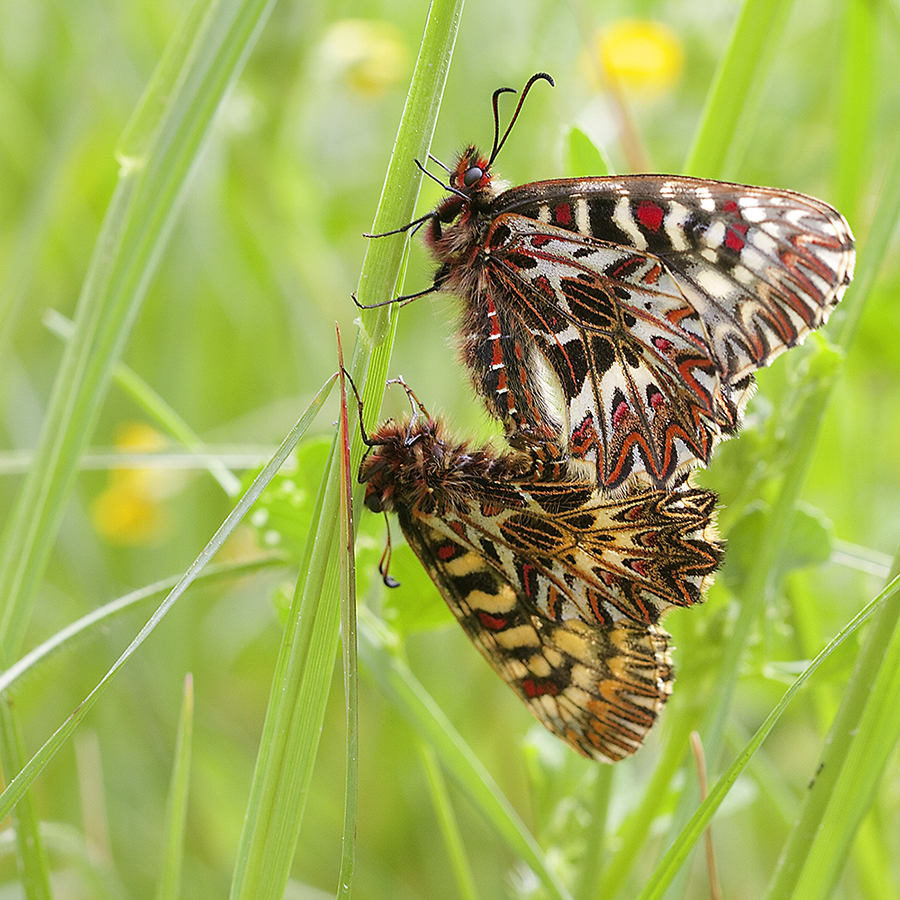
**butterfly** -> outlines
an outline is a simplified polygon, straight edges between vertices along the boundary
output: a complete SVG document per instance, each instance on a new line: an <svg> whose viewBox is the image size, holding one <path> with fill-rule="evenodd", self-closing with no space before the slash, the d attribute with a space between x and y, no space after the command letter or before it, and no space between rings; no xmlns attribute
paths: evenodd
<svg viewBox="0 0 900 900"><path fill-rule="evenodd" d="M365 504L371 511L396 513L407 540L474 645L544 726L585 756L614 763L637 750L671 692L673 677L667 634L657 623L668 608L699 603L722 554L714 526L715 493L688 487L669 492L646 490L615 499L600 495L593 483L560 473L556 481L521 476L520 453L504 453L452 439L443 425L421 409L409 421L388 421L366 439L369 450L360 467L359 480L366 485Z"/></svg>
<svg viewBox="0 0 900 900"><path fill-rule="evenodd" d="M443 290L462 298L461 350L476 388L515 446L525 448L555 443L574 469L610 492L639 482L661 490L679 483L694 466L707 464L716 441L735 432L754 383L753 373L822 325L843 295L854 270L853 236L847 221L826 202L790 191L667 175L556 179L511 187L494 176L491 169L533 84L550 76L539 72L527 82L507 130L499 137L498 97L512 89L502 88L493 94L494 142L489 156L469 145L449 172L449 194L434 210L397 231L425 225L425 240L439 264L431 287L401 300Z"/></svg>

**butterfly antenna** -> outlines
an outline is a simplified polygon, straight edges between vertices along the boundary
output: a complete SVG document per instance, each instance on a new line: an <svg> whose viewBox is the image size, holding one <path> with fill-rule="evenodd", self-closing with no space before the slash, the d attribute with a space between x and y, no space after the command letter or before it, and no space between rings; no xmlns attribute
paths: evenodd
<svg viewBox="0 0 900 900"><path fill-rule="evenodd" d="M499 145L501 142L499 136L499 108L498 106L499 96L505 93L515 93L514 89L506 87L496 89L492 96L492 102L494 126L494 134L492 150L489 162L493 161L500 149Z"/></svg>
<svg viewBox="0 0 900 900"><path fill-rule="evenodd" d="M489 169L509 135L530 90L536 81L543 80L554 86L554 82L551 76L546 73L540 72L533 75L525 85L516 108L503 136L498 139L499 131L498 99L501 94L507 92L516 92L509 88L500 88L494 92L492 100L494 115L494 146L487 165Z"/></svg>
<svg viewBox="0 0 900 900"><path fill-rule="evenodd" d="M389 521L385 513L386 531L386 545L379 562L378 570L385 585L390 588L397 588L401 583L395 579L388 573L392 555L392 547Z"/></svg>

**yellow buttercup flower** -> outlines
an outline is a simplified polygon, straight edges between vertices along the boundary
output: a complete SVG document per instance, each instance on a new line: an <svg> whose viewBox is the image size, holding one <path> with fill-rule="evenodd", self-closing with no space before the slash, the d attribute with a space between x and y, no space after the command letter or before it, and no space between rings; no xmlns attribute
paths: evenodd
<svg viewBox="0 0 900 900"><path fill-rule="evenodd" d="M410 68L410 54L398 29L388 22L359 19L347 19L336 22L329 28L320 45L320 51L325 71L343 80L351 92L367 96L378 96L402 80Z"/></svg>
<svg viewBox="0 0 900 900"><path fill-rule="evenodd" d="M669 28L659 23L647 20L624 19L614 22L597 34L594 43L594 53L604 73L622 87L646 98L654 97L671 91L679 80L683 65L683 49L678 36Z"/></svg>
<svg viewBox="0 0 900 900"><path fill-rule="evenodd" d="M91 517L97 531L110 543L124 545L137 545L153 543L165 533L168 520L161 500L172 491L171 474L158 468L122 468L110 469L107 486L91 503ZM124 452L146 453L160 450L165 444L164 436L145 423L128 423L119 429L114 442L117 449Z"/></svg>

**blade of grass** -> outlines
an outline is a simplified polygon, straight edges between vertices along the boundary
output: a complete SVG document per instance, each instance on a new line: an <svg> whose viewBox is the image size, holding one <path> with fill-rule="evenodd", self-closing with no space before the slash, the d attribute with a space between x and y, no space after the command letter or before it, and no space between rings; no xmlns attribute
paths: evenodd
<svg viewBox="0 0 900 900"><path fill-rule="evenodd" d="M13 665L0 674L0 695L7 691L22 677L36 668L39 664L67 647L92 629L108 622L135 606L167 593L177 585L180 576L175 576L148 585L98 607L59 631L30 651ZM283 565L281 558L271 557L246 562L209 565L196 579L195 583L200 584L224 578L233 578L256 572L264 568Z"/></svg>
<svg viewBox="0 0 900 900"><path fill-rule="evenodd" d="M206 141L212 121L224 95L239 74L273 0L226 0L211 7L197 3L189 12L165 54L124 137L118 153L123 170L101 228L76 311L75 334L68 345L53 390L34 460L0 542L0 593L5 599L0 616L0 666L14 659L31 614L34 594L41 577L74 479L78 458L90 435L111 378L175 220L190 172Z"/></svg>
<svg viewBox="0 0 900 900"><path fill-rule="evenodd" d="M390 649L391 638L384 635L377 621L363 609L359 618L360 658L366 670L396 707L436 752L441 762L508 846L523 859L541 881L546 891L558 900L571 900L570 893L549 865L542 850L494 780L411 671Z"/></svg>
<svg viewBox="0 0 900 900"><path fill-rule="evenodd" d="M353 515L353 473L351 462L346 387L339 330L337 334L340 374L340 477L341 485L340 508L340 545L342 550L340 564L341 608L341 621L346 709L346 754L345 799L341 867L338 880L337 897L349 900L355 859L358 794L358 765L359 743L356 601L355 538Z"/></svg>
<svg viewBox="0 0 900 900"><path fill-rule="evenodd" d="M472 872L467 860L465 849L444 778L438 763L434 749L427 743L421 741L419 747L434 807L455 876L460 896L465 900L478 900L478 893Z"/></svg>
<svg viewBox="0 0 900 900"><path fill-rule="evenodd" d="M33 462L0 538L0 666L7 666L18 652L75 477L78 459L96 422L115 362L119 359L173 225L190 171L200 154L221 99L239 73L273 0L226 1L210 7L197 3L186 16L176 37L171 41L119 149L122 172L102 225L77 306L74 337L67 347L54 386ZM18 773L2 796L17 799L82 716L82 710L53 737L23 769L20 759L4 758L4 769ZM26 869L45 864L37 830L21 837ZM0 730L15 728L13 709L5 708ZM1 740L0 755L13 742Z"/></svg>
<svg viewBox="0 0 900 900"><path fill-rule="evenodd" d="M165 853L162 862L155 900L176 900L180 895L181 876L185 839L193 725L194 696L192 675L188 673L185 678L183 697L175 754L175 759L166 810L164 834Z"/></svg>
<svg viewBox="0 0 900 900"><path fill-rule="evenodd" d="M865 702L892 629L891 621L879 622L870 634L857 662L857 669L832 726L832 732L845 736L839 741L841 753L828 741L814 789L807 794L802 811L783 849L778 868L769 889L769 897L793 896L796 882L802 871L844 762L853 760L846 742L846 736L860 727L860 718L867 707ZM865 301L869 296L885 257L890 238L900 217L900 147L894 154L892 166L885 178L867 241L860 256L856 280L852 288L854 301L842 323L841 334L842 343L850 343L855 335ZM865 669L866 676L860 676L860 669Z"/></svg>
<svg viewBox="0 0 900 900"><path fill-rule="evenodd" d="M862 0L844 0L841 27L841 50L838 110L836 202L851 222L857 221L862 212L863 191L860 183L871 169L873 124L876 69L878 55L872 52L883 26L880 17L876 25L875 8Z"/></svg>
<svg viewBox="0 0 900 900"><path fill-rule="evenodd" d="M821 665L837 648L863 625L881 606L897 596L900 585L900 578L895 578L885 589L859 612L815 658L785 693L749 742L725 773L715 784L706 801L700 804L662 859L637 900L658 900L673 882L687 857L711 820L715 812L764 739L768 735L791 701Z"/></svg>
<svg viewBox="0 0 900 900"><path fill-rule="evenodd" d="M285 439L272 459L257 476L214 535L137 635L100 681L69 717L26 764L20 768L0 796L0 818L4 817L17 804L34 780L97 700L119 670L151 633L177 600L194 581L247 513L303 435L322 405L336 379L336 374L326 382L311 405Z"/></svg>
<svg viewBox="0 0 900 900"><path fill-rule="evenodd" d="M822 898L830 895L848 857L849 848L862 818L869 810L889 755L894 751L900 738L900 718L896 711L896 699L900 690L900 603L883 605L876 615L857 663L852 681L833 724L815 777L806 795L802 811L785 846L775 878L766 896L772 900L786 900L791 897Z"/></svg>
<svg viewBox="0 0 900 900"><path fill-rule="evenodd" d="M305 556L277 662L231 888L232 900L264 900L282 897L295 850L318 747L333 667L340 617L335 535L339 504L339 469L335 452L331 454L317 502ZM413 158L428 152L458 27L463 0L434 0L428 14L424 35L376 216L376 228L387 219L404 222L411 220L421 177L413 168ZM367 417L375 418L381 405L396 314L384 309L362 313L367 335L377 335L375 351L364 335L356 342L349 373L362 390ZM388 238L369 242L360 278L359 299L362 304L391 297L395 291L404 255L404 242ZM357 466L363 452L360 436L355 434L351 449L351 466Z"/></svg>
<svg viewBox="0 0 900 900"><path fill-rule="evenodd" d="M40 830L40 818L33 795L29 792L11 812L14 825L14 838L18 852L17 857L19 880L25 897L29 900L50 900L51 896L49 863ZM0 704L0 744L5 760L16 767L15 771L22 769L26 757L23 738L16 719L12 714L12 706L5 697ZM0 819L4 818L6 813L0 813Z"/></svg>
<svg viewBox="0 0 900 900"><path fill-rule="evenodd" d="M724 177L728 160L739 155L737 135L739 126L742 134L746 134L755 96L762 86L766 70L777 47L792 4L790 0L745 0L724 54L717 68L684 169L686 173L711 178Z"/></svg>
<svg viewBox="0 0 900 900"><path fill-rule="evenodd" d="M113 370L114 380L157 424L186 448L205 460L209 473L219 484L228 497L236 497L240 491L241 481L219 460L207 452L205 443L183 418L150 386L127 365L118 361ZM54 333L67 340L71 339L73 332L73 323L55 310L48 310L44 317L45 324Z"/></svg>

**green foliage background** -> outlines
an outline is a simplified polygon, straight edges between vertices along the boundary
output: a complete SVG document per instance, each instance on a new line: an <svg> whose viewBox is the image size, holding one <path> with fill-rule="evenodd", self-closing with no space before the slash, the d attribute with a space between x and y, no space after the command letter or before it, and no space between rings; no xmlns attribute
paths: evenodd
<svg viewBox="0 0 900 900"><path fill-rule="evenodd" d="M574 897L635 897L694 805L686 735L719 700L724 669L736 664L740 676L724 729L724 747L706 761L713 781L728 766L806 663L885 585L900 530L900 315L897 247L881 241L876 259L866 251L894 222L881 201L895 186L900 89L895 78L900 37L897 4L851 0L771 5L785 17L783 36L753 3L743 27L764 46L763 76L749 91L725 147L717 145L715 116L694 148L703 107L741 7L691 0L593 4L484 0L465 9L432 149L446 163L469 141L490 143L490 91L544 69L556 78L556 90L535 89L497 168L514 183L572 174L580 159L572 125L600 139L618 171L628 170L608 101L593 88L583 59L593 30L621 17L651 17L672 27L685 47L685 74L668 94L627 101L654 170L690 173L787 187L820 196L844 210L859 238L861 273L823 335L764 371L741 437L721 447L701 482L720 491L729 558L704 607L665 620L676 641L677 686L661 724L638 756L611 770L582 760L545 734L475 653L406 549L397 548L393 572L404 585L387 596L374 569L385 537L382 520L363 516L358 556L360 601L386 621L408 665L502 789ZM215 121L122 360L237 472L260 466L336 367L334 321L351 347L357 333L354 291L426 15L422 2L277 4ZM167 837L166 815L185 672L193 673L194 709L182 890L185 897L224 896L233 870L284 621L277 597L288 567L204 585L180 601L38 778L31 793L46 851L27 896L146 897L161 884ZM71 317L122 165L121 135L187 8L185 3L0 2L0 517L6 520L30 466L64 343L46 324L49 309ZM544 896L547 887L528 870L465 783L447 782L377 675L361 681L359 811L354 892L365 898ZM118 461L111 449L123 421L161 422L152 410L115 384L105 398L34 605L23 646L5 664L106 601L185 570L234 503L203 464L173 442L152 464L165 473L156 502L166 520L154 540L120 546L98 534L90 511ZM862 639L856 634L827 659L740 777L714 822L716 854L726 897L764 897L847 687ZM145 621L148 605L96 627L16 683L10 695L26 761L90 691ZM461 433L485 440L492 430L454 360L452 300L428 298L402 309L390 366ZM337 666L287 896L333 895L340 863L345 752L342 678ZM875 801L834 888L822 877L824 897L897 898L900 776L895 753L884 770L861 756L856 767L876 780ZM269 508L282 515L280 549L304 543L338 408L333 396L301 451L291 484ZM739 659L728 658L729 641L756 586L753 571L784 486L801 471L796 515ZM671 896L708 896L700 854L670 888ZM413 246L406 283L410 291L430 283L430 262ZM22 884L11 840L0 843L0 884ZM255 532L236 532L222 554L231 561L255 554ZM385 415L403 412L402 391L388 392ZM428 209L442 192L426 181L419 206ZM376 55L372 76L355 59L354 33L364 59ZM336 29L347 19L367 20L356 32ZM895 628L897 600L878 627ZM899 714L889 709L882 724L889 734ZM4 741L5 778L14 758Z"/></svg>

